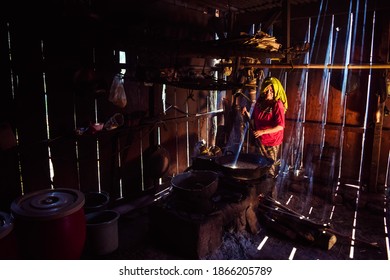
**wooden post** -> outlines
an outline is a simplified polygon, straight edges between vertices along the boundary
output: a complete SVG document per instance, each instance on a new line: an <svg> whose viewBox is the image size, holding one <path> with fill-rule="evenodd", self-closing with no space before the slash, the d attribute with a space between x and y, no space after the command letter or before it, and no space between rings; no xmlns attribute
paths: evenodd
<svg viewBox="0 0 390 280"><path fill-rule="evenodd" d="M282 3L282 8L283 6L282 13L282 17L283 15L282 21L285 39L283 41L284 48L287 49L290 47L290 27L291 15L290 4L290 0L284 0ZM291 54L288 53L286 56L286 63L290 63L291 59Z"/></svg>
<svg viewBox="0 0 390 280"><path fill-rule="evenodd" d="M380 165L381 143L382 136L383 118L384 106L384 102L380 102L380 101L378 96L378 102L377 109L375 115L375 124L373 140L372 156L371 161L371 166L369 184L369 192L373 193L377 192L378 171L379 163Z"/></svg>

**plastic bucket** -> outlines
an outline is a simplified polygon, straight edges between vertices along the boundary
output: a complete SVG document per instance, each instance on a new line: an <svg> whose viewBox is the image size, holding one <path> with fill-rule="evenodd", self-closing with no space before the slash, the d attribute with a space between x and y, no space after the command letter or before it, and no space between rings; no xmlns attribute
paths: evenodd
<svg viewBox="0 0 390 280"><path fill-rule="evenodd" d="M87 254L99 255L103 255L108 254L114 251L118 248L118 220L120 216L118 212L111 210L104 210L102 211L90 213L86 215L87 234L86 243L86 250Z"/></svg>

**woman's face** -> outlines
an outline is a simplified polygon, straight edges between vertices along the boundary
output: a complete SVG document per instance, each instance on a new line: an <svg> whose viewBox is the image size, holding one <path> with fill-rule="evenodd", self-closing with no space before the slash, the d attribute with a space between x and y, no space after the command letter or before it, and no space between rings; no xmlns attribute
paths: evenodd
<svg viewBox="0 0 390 280"><path fill-rule="evenodd" d="M263 93L265 101L266 100L273 100L274 94L272 85L268 85L264 90Z"/></svg>

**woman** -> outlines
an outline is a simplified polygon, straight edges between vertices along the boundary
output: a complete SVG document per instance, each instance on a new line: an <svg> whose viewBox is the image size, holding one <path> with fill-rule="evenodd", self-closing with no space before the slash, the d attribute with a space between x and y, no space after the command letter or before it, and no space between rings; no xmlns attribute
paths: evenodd
<svg viewBox="0 0 390 280"><path fill-rule="evenodd" d="M251 117L253 121L253 134L256 139L258 139L259 145L259 153L263 156L271 159L275 162L270 168L268 173L269 177L275 178L277 176L276 171L276 166L278 163L277 159L280 146L283 142L285 123L285 113L288 106L285 91L279 80L273 77L268 77L263 81L259 95L254 106L253 112ZM249 114L244 106L242 113Z"/></svg>

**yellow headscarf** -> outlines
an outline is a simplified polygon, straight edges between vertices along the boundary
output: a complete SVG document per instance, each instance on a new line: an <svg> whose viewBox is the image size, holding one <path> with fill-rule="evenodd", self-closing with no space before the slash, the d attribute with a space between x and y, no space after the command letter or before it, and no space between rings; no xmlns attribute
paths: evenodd
<svg viewBox="0 0 390 280"><path fill-rule="evenodd" d="M287 97L284 89L281 83L277 78L273 77L268 77L266 78L265 78L261 86L261 89L260 94L264 92L264 89L270 85L272 85L274 90L274 98L276 101L280 99L283 104L286 112L288 108L288 106Z"/></svg>

